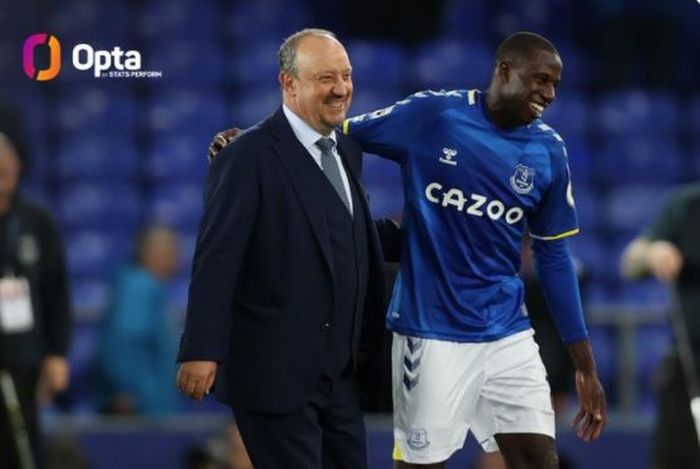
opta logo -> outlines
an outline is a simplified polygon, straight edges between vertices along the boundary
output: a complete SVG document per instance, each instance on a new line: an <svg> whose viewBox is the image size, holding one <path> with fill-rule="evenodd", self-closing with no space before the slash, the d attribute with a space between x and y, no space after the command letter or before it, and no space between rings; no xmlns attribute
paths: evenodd
<svg viewBox="0 0 700 469"><path fill-rule="evenodd" d="M25 40L23 48L23 68L25 73L30 79L40 81L45 81L53 79L59 74L61 66L61 47L57 37L43 33L38 33L30 36ZM50 53L49 63L47 68L38 70L35 65L35 59L34 54L36 47L41 45L48 46Z"/></svg>
<svg viewBox="0 0 700 469"><path fill-rule="evenodd" d="M141 70L142 61L140 52L136 50L124 50L118 46L114 46L112 50L95 49L90 44L80 43L73 47L71 56L73 68L81 72L92 71L93 78L162 78L162 71ZM30 36L25 40L23 50L23 66L25 74L32 80L43 81L51 80L59 74L61 67L61 45L56 37L43 33L37 33ZM35 61L35 51L38 46L48 46L50 53L49 64L47 68L38 70Z"/></svg>

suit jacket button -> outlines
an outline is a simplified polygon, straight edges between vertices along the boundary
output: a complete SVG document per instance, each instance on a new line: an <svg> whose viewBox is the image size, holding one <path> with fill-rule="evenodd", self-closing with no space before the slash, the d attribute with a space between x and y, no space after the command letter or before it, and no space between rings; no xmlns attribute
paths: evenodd
<svg viewBox="0 0 700 469"><path fill-rule="evenodd" d="M327 330L330 329L331 325L329 322L324 322L326 323L323 323L321 327L322 327L323 330Z"/></svg>

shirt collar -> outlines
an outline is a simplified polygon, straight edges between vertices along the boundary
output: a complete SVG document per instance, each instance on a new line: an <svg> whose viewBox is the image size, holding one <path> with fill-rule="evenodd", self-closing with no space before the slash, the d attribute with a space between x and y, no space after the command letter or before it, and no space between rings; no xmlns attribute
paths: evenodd
<svg viewBox="0 0 700 469"><path fill-rule="evenodd" d="M315 146L316 142L320 139L326 137L315 130L306 122L285 105L283 103L283 111L294 133L297 138L307 150ZM335 130L334 129L328 137L337 145Z"/></svg>

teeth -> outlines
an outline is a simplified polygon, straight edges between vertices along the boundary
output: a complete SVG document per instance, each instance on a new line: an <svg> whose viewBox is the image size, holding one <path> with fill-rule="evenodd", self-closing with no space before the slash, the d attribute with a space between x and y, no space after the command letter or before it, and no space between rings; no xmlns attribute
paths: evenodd
<svg viewBox="0 0 700 469"><path fill-rule="evenodd" d="M530 102L530 106L537 112L541 114L544 110L544 106L540 104L534 102Z"/></svg>

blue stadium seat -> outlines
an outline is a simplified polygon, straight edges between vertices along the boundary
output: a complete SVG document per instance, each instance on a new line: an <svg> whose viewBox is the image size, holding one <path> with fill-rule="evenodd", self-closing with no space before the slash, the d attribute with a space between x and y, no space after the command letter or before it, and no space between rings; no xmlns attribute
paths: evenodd
<svg viewBox="0 0 700 469"><path fill-rule="evenodd" d="M91 131L95 130L110 131L120 130L122 132L135 128L137 118L134 99L130 88L123 86L110 86L102 81L97 85L72 85L60 87L57 108L57 116L56 122L60 131Z"/></svg>
<svg viewBox="0 0 700 469"><path fill-rule="evenodd" d="M70 0L61 2L60 8L54 8L48 20L52 30L56 32L63 44L89 43L93 46L111 50L115 46L126 47L130 18L128 6L123 2L112 0L98 3L84 0Z"/></svg>
<svg viewBox="0 0 700 469"><path fill-rule="evenodd" d="M673 95L669 93L659 92L648 92L640 90L629 90L609 93L599 100L595 123L596 130L604 135L618 136L661 135L672 135L676 132L679 121L677 104Z"/></svg>
<svg viewBox="0 0 700 469"><path fill-rule="evenodd" d="M594 149L587 138L579 137L565 139L568 157L568 164L571 172L571 176L575 190L582 185L593 185L595 182L594 167L594 163L597 156L594 151Z"/></svg>
<svg viewBox="0 0 700 469"><path fill-rule="evenodd" d="M182 230L194 230L199 224L202 211L202 184L176 184L168 183L156 186L148 197L147 212L149 220Z"/></svg>
<svg viewBox="0 0 700 469"><path fill-rule="evenodd" d="M214 86L223 83L225 75L224 56L218 42L214 39L195 37L182 38L181 36L169 37L157 36L150 41L147 50L147 58L148 70L162 71L164 79L170 84L198 84Z"/></svg>
<svg viewBox="0 0 700 469"><path fill-rule="evenodd" d="M663 321L658 324L650 324L640 325L637 330L637 356L638 372L649 376L658 366L661 362L664 356L669 352L672 345L672 335L670 326L667 321Z"/></svg>
<svg viewBox="0 0 700 469"><path fill-rule="evenodd" d="M133 135L116 132L110 133L93 133L79 132L65 133L61 135L61 143L58 148L55 166L58 176L64 180L82 180L97 181L106 180L113 181L122 180L127 182L137 174L139 161L134 142Z"/></svg>
<svg viewBox="0 0 700 469"><path fill-rule="evenodd" d="M23 175L22 180L31 184L39 186L45 190L49 180L55 170L55 150L43 142L47 142L47 131L40 132L32 133L29 142L28 158L23 169Z"/></svg>
<svg viewBox="0 0 700 469"><path fill-rule="evenodd" d="M3 5L3 13L0 17L0 29L3 33L5 40L0 43L0 70L11 70L10 66L5 66L11 62L5 62L4 58L10 58L10 53L12 56L12 65L18 65L18 59L17 48L28 35L38 31L29 29L28 27L35 28L36 25L42 24L46 13L44 5L39 2L10 2Z"/></svg>
<svg viewBox="0 0 700 469"><path fill-rule="evenodd" d="M546 110L543 116L544 121L558 132L567 143L574 139L583 140L588 129L588 125L590 114L590 110L585 96L574 92L562 93L558 93L555 102L550 105Z"/></svg>
<svg viewBox="0 0 700 469"><path fill-rule="evenodd" d="M234 95L227 109L228 115L226 120L227 126L235 126L243 128L251 126L257 123L275 112L281 105L282 100L281 91L278 86L265 86L248 89L244 89Z"/></svg>
<svg viewBox="0 0 700 469"><path fill-rule="evenodd" d="M169 283L168 288L168 300L170 308L181 311L186 309L190 279L189 272L188 275L180 276Z"/></svg>
<svg viewBox="0 0 700 469"><path fill-rule="evenodd" d="M28 81L20 86L5 88L0 93L0 99L3 103L7 102L14 110L20 114L25 130L29 137L31 142L38 141L43 141L43 135L39 136L35 135L41 133L46 129L48 118L50 114L47 101L41 90L36 88L36 84ZM3 46L0 44L0 67L3 67ZM13 47L13 59L17 56L16 52ZM32 151L37 145L35 142L32 146ZM15 64L11 64L6 70Z"/></svg>
<svg viewBox="0 0 700 469"><path fill-rule="evenodd" d="M636 373L639 392L640 408L653 410L656 396L656 388L654 384L654 377L660 365L672 346L672 338L669 326L665 323L659 324L650 324L640 326L637 331L637 339L635 345L635 351L637 368Z"/></svg>
<svg viewBox="0 0 700 469"><path fill-rule="evenodd" d="M94 358L97 353L99 345L99 323L83 321L75 324L73 330L72 342L68 358L71 369L71 385L69 389L70 408L71 414L94 414L97 409L91 395L92 374L94 369Z"/></svg>
<svg viewBox="0 0 700 469"><path fill-rule="evenodd" d="M143 8L138 15L137 30L141 37L156 39L165 36L175 35L188 37L192 39L211 38L215 37L218 32L217 27L220 21L215 2L202 2L194 0L180 0L176 2L164 0L143 2ZM170 45L164 41L161 47L166 48Z"/></svg>
<svg viewBox="0 0 700 469"><path fill-rule="evenodd" d="M609 399L612 399L615 395L615 386L618 363L618 357L615 331L612 327L601 325L589 325L588 330L594 353L596 360L599 377Z"/></svg>
<svg viewBox="0 0 700 469"><path fill-rule="evenodd" d="M372 154L368 154L364 156L363 167L363 175L364 183L369 199L369 206L372 213L375 217L391 217L396 219L400 218L403 212L403 205L404 195L402 186L400 169L397 164L391 161Z"/></svg>
<svg viewBox="0 0 700 469"><path fill-rule="evenodd" d="M198 224L190 227L185 227L179 231L177 235L180 247L180 264L178 270L178 277L187 278L191 275L191 269L195 251L197 235Z"/></svg>
<svg viewBox="0 0 700 469"><path fill-rule="evenodd" d="M670 138L665 139L642 136L609 140L600 150L599 157L595 159L595 171L597 180L612 186L628 183L668 184L680 182L684 177L684 161L674 139Z"/></svg>
<svg viewBox="0 0 700 469"><path fill-rule="evenodd" d="M407 96L401 94L400 89L395 87L385 87L374 86L370 87L356 87L353 98L352 104L350 110L350 115L354 116L384 108L393 104Z"/></svg>
<svg viewBox="0 0 700 469"><path fill-rule="evenodd" d="M573 185L573 192L580 230L588 234L592 234L601 228L601 219L600 215L601 205L601 199L594 187L584 184Z"/></svg>
<svg viewBox="0 0 700 469"><path fill-rule="evenodd" d="M564 66L561 81L560 90L572 91L575 89L580 89L590 85L591 81L595 75L594 67L598 63L594 60L590 60L588 56L583 51L572 45L569 45L564 42L556 41L556 39L552 38L557 46Z"/></svg>
<svg viewBox="0 0 700 469"><path fill-rule="evenodd" d="M21 192L24 198L28 199L36 203L38 203L51 210L53 199L45 184L40 184L30 179L31 180L24 179L22 182L22 187Z"/></svg>
<svg viewBox="0 0 700 469"><path fill-rule="evenodd" d="M175 132L156 132L151 134L151 142L147 156L144 163L144 175L150 179L161 180L172 180L202 184L208 165L206 154L210 139L199 139L187 133ZM219 128L212 128L209 134L213 135Z"/></svg>
<svg viewBox="0 0 700 469"><path fill-rule="evenodd" d="M669 309L672 303L672 296L668 287L652 279L644 281L636 281L632 282L628 281L622 282L615 291L615 298L616 302L629 306L637 306L641 308L649 308Z"/></svg>
<svg viewBox="0 0 700 469"><path fill-rule="evenodd" d="M603 277L604 273L601 275L600 269L603 264L603 258L605 254L603 247L603 241L596 235L589 231L584 231L569 238L569 245L573 257L586 274L595 278Z"/></svg>
<svg viewBox="0 0 700 469"><path fill-rule="evenodd" d="M277 86L277 77L279 70L277 52L280 45L279 39L274 40L250 42L240 45L230 54L230 58L227 62L228 67L227 76L234 84L242 87L246 91L246 87L253 86L263 86L270 87Z"/></svg>
<svg viewBox="0 0 700 469"><path fill-rule="evenodd" d="M670 193L674 190L674 186L665 186L641 184L639 185L624 185L610 191L602 207L601 214L604 218L605 226L610 230L617 233L626 232L636 232L645 227L658 215L660 209L664 206Z"/></svg>
<svg viewBox="0 0 700 469"><path fill-rule="evenodd" d="M59 219L64 227L71 229L133 230L142 222L142 204L140 194L131 184L122 183L108 184L104 183L96 184L81 183L68 185L61 190L58 200Z"/></svg>
<svg viewBox="0 0 700 469"><path fill-rule="evenodd" d="M434 41L421 46L413 56L412 65L412 78L417 89L466 89L477 88L484 89L490 80L493 67L493 50L477 42L467 44L456 41Z"/></svg>
<svg viewBox="0 0 700 469"><path fill-rule="evenodd" d="M582 290L582 298L585 311L590 308L608 305L611 303L610 287L607 281L608 280L596 278L594 275Z"/></svg>
<svg viewBox="0 0 700 469"><path fill-rule="evenodd" d="M71 301L76 315L79 319L82 315L94 313L102 310L106 304L107 298L107 286L104 280L88 276L86 277L76 277L71 279ZM77 265L82 268L81 264L86 266L88 262L78 262Z"/></svg>
<svg viewBox="0 0 700 469"><path fill-rule="evenodd" d="M79 282L86 281L105 281L119 265L129 259L132 255L133 236L131 232L123 230L111 230L107 231L91 230L67 230L65 238L68 264L70 275ZM96 295L93 290L88 295ZM92 297L91 302L96 299Z"/></svg>
<svg viewBox="0 0 700 469"><path fill-rule="evenodd" d="M488 2L484 0L472 0L467 2L462 0L449 0L444 8L442 21L443 29L443 34L448 37L463 40L482 40L487 38L489 26L489 12L487 9Z"/></svg>
<svg viewBox="0 0 700 469"><path fill-rule="evenodd" d="M277 42L277 47L281 43L281 39L288 36L297 31L309 26L312 18L307 2L298 0L257 0L253 2L235 2L232 9L225 12L225 17L229 20L224 24L225 32L233 39L242 43L248 43L253 38L271 39Z"/></svg>
<svg viewBox="0 0 700 469"><path fill-rule="evenodd" d="M201 87L191 88L155 88L150 100L146 118L146 127L150 132L167 131L180 131L207 141L212 136L214 132L226 123L225 114L225 100L222 96L207 89L203 91Z"/></svg>
<svg viewBox="0 0 700 469"><path fill-rule="evenodd" d="M403 49L399 44L386 41L374 41L352 40L346 41L345 46L353 64L353 82L360 88L367 86L383 85L390 86L400 86L404 84L406 67Z"/></svg>

